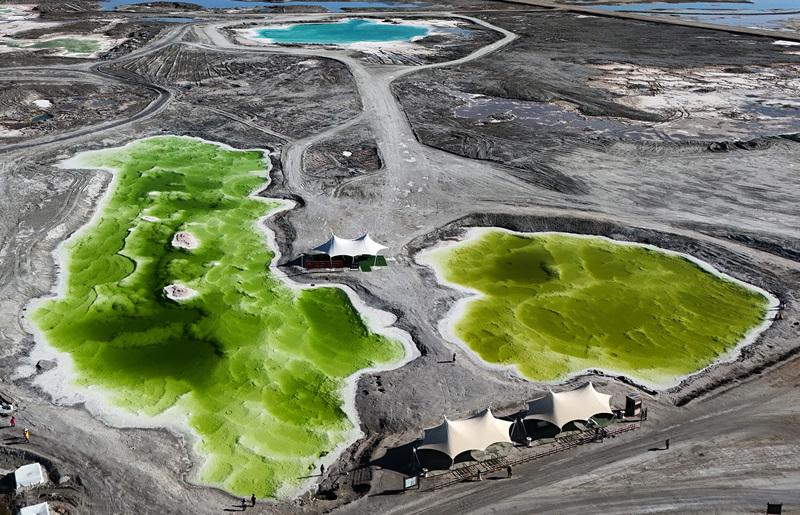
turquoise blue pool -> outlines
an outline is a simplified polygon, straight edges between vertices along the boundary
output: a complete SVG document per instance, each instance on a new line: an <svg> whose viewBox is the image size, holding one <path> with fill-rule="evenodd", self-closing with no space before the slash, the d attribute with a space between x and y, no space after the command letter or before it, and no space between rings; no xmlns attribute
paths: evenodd
<svg viewBox="0 0 800 515"><path fill-rule="evenodd" d="M348 19L338 22L316 23L306 23L294 24L284 28L264 28L255 30L255 37L275 43L318 44L345 44L369 42L408 41L416 37L425 36L429 30L424 26L409 24L394 24L365 19Z"/></svg>

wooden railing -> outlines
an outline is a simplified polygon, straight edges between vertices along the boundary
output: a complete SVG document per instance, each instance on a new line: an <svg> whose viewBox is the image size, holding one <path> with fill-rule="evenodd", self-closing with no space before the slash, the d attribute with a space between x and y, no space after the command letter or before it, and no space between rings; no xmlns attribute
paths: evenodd
<svg viewBox="0 0 800 515"><path fill-rule="evenodd" d="M586 431L581 434L558 439L547 449L520 457L514 458L505 457L486 460L470 466L452 470L448 477L438 477L422 479L422 489L429 490L435 490L456 484L468 479L477 477L478 473L487 474L503 470L510 466L518 465L559 453L596 440L595 431ZM640 423L622 423L613 429L606 429L603 435L607 437L612 437L640 428Z"/></svg>

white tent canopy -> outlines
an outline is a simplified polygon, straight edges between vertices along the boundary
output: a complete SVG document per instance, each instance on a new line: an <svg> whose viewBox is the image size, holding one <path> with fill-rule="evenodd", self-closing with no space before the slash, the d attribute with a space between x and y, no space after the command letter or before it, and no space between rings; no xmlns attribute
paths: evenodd
<svg viewBox="0 0 800 515"><path fill-rule="evenodd" d="M376 242L366 233L363 235L354 239L341 238L334 235L325 243L312 249L321 252L330 256L347 256L354 257L364 255L377 255L379 251L388 248Z"/></svg>
<svg viewBox="0 0 800 515"><path fill-rule="evenodd" d="M427 449L441 452L449 456L451 460L465 451L484 450L492 444L501 442L512 443L509 432L512 422L501 420L493 416L489 408L483 412L468 419L451 421L446 418L442 424L434 428L425 430L423 444L418 449Z"/></svg>
<svg viewBox="0 0 800 515"><path fill-rule="evenodd" d="M20 466L14 473L16 484L16 488L19 489L40 485L46 483L46 477L43 469L39 463L33 463Z"/></svg>
<svg viewBox="0 0 800 515"><path fill-rule="evenodd" d="M544 396L528 403L528 411L525 420L541 420L549 422L561 429L570 422L589 420L592 416L600 414L613 414L610 405L611 395L601 393L596 390L590 381L571 391L555 393L551 390Z"/></svg>
<svg viewBox="0 0 800 515"><path fill-rule="evenodd" d="M24 507L19 511L20 515L50 515L49 504L46 502L38 504Z"/></svg>

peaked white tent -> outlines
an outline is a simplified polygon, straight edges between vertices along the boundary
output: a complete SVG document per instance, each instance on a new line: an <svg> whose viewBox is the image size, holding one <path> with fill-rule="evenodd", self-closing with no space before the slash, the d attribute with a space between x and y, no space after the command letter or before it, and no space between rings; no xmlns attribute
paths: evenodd
<svg viewBox="0 0 800 515"><path fill-rule="evenodd" d="M330 256L345 256L354 257L364 255L376 255L382 250L388 248L376 242L366 233L363 235L354 239L341 238L334 235L325 243L312 249L321 252Z"/></svg>
<svg viewBox="0 0 800 515"><path fill-rule="evenodd" d="M24 507L19 511L20 515L50 515L49 504L46 502L38 504Z"/></svg>
<svg viewBox="0 0 800 515"><path fill-rule="evenodd" d="M46 482L46 477L43 469L39 463L33 463L20 466L14 473L17 490L24 488L31 487L43 484Z"/></svg>
<svg viewBox="0 0 800 515"><path fill-rule="evenodd" d="M501 442L512 443L509 432L512 422L502 420L495 418L489 408L481 413L470 418L452 421L446 418L442 424L434 428L425 430L423 444L418 447L419 451L425 449L438 451L445 454L452 460L461 453L474 450L484 450L492 444Z"/></svg>
<svg viewBox="0 0 800 515"><path fill-rule="evenodd" d="M571 391L555 393L551 390L544 396L528 403L528 412L524 419L529 420L541 420L549 422L561 429L570 422L589 420L592 416L600 414L613 414L610 405L611 395L601 393L596 390L591 382L588 382Z"/></svg>

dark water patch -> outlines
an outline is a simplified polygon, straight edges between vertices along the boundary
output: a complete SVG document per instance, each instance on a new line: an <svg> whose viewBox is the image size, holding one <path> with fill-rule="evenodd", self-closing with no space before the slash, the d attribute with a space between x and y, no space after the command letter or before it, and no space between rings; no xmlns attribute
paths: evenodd
<svg viewBox="0 0 800 515"><path fill-rule="evenodd" d="M478 97L455 109L455 116L474 119L485 124L492 124L513 122L535 129L556 132L574 133L578 132L595 133L599 136L611 136L634 141L656 141L663 140L665 135L647 124L636 125L612 118L587 116L553 103L518 100L494 97ZM680 140L691 139L685 134L670 134L668 138Z"/></svg>

